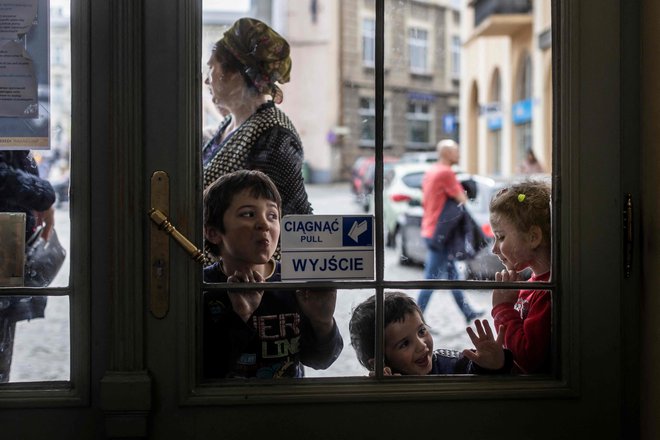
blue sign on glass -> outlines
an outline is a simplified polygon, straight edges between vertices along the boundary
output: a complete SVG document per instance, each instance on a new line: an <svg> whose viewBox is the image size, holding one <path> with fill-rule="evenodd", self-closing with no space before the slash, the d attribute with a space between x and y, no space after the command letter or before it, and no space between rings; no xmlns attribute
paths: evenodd
<svg viewBox="0 0 660 440"><path fill-rule="evenodd" d="M527 123L532 120L532 99L525 99L517 102L513 104L512 109L512 115L514 124L518 125Z"/></svg>

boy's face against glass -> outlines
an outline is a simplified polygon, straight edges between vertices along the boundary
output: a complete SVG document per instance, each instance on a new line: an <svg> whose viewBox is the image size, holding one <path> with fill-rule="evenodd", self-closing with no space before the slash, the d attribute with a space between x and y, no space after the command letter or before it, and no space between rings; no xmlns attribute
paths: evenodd
<svg viewBox="0 0 660 440"><path fill-rule="evenodd" d="M510 270L521 271L529 267L534 255L532 247L526 233L519 231L509 219L502 215L491 214L490 221L495 239L493 246L492 251L502 262L505 267Z"/></svg>
<svg viewBox="0 0 660 440"><path fill-rule="evenodd" d="M406 375L425 375L430 373L432 369L433 339L427 327L423 322L418 312L406 314L403 321L390 323L386 326L384 334L385 344L385 364L391 368L393 373L398 373Z"/></svg>
<svg viewBox="0 0 660 440"><path fill-rule="evenodd" d="M280 219L279 208L275 202L264 198L257 198L250 194L250 190L244 190L234 196L230 205L223 217L225 232L220 234L222 240L221 247L221 255L224 260L231 261L238 265L262 264L267 262L275 252L280 234Z"/></svg>

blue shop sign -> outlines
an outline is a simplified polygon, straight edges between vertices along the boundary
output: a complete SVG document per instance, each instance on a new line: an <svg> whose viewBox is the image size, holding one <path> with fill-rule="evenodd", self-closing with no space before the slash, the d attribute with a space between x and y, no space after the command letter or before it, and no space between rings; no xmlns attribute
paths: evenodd
<svg viewBox="0 0 660 440"><path fill-rule="evenodd" d="M487 117L487 126L490 131L494 131L501 130L502 126L502 118L500 114L496 114L498 115L492 115Z"/></svg>
<svg viewBox="0 0 660 440"><path fill-rule="evenodd" d="M456 116L453 114L445 114L443 117L443 129L445 133L454 133L456 124Z"/></svg>
<svg viewBox="0 0 660 440"><path fill-rule="evenodd" d="M434 102L436 99L436 95L426 93L418 92L410 91L412 92L408 92L408 99L413 101Z"/></svg>
<svg viewBox="0 0 660 440"><path fill-rule="evenodd" d="M517 125L528 123L532 120L532 99L525 99L517 102L513 104L512 109L513 122Z"/></svg>

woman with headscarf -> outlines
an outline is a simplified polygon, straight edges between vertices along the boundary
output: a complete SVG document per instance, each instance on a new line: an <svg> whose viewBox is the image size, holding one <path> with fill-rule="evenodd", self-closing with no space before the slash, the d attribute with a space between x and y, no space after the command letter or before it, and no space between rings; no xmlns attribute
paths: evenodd
<svg viewBox="0 0 660 440"><path fill-rule="evenodd" d="M241 18L232 25L215 45L207 64L209 69L204 83L209 87L215 104L230 112L221 123L217 133L205 146L203 152L204 178L204 190L221 175L241 169L254 169L262 171L272 179L282 197L282 214L311 214L312 210L305 189L302 175L303 153L300 137L291 121L276 105L282 103L283 93L276 84L289 82L291 68L290 49L286 40L262 21L250 18Z"/></svg>

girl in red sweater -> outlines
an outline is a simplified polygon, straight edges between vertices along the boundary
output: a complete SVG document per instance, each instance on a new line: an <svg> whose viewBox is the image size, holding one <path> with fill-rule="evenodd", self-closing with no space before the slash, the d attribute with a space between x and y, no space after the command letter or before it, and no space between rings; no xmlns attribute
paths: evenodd
<svg viewBox="0 0 660 440"><path fill-rule="evenodd" d="M521 280L519 273L529 267L533 273L529 281L536 282L550 280L551 256L550 200L551 190L549 183L541 181L527 181L514 184L498 192L490 202L490 221L495 238L492 252L499 257L506 269L496 274L496 281L508 282ZM516 290L494 289L492 297L493 308L491 313L496 327L505 326L506 330L503 346L513 353L515 366L520 373L551 373L550 345L551 341L551 292L546 290Z"/></svg>

